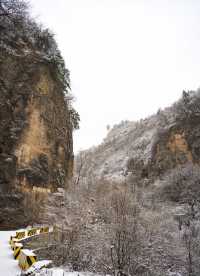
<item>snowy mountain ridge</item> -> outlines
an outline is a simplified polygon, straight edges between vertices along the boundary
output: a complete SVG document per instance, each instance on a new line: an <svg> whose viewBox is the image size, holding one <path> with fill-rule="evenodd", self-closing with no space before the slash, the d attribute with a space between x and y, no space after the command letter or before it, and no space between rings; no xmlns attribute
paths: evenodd
<svg viewBox="0 0 200 276"><path fill-rule="evenodd" d="M166 171L175 167L179 164L183 164L196 158L195 150L199 147L197 144L199 127L197 119L195 117L197 113L193 112L199 101L199 91L195 92L192 91L185 94L183 92L183 97L173 105L163 110L159 110L156 114L137 122L123 121L109 130L107 136L99 146L90 149L82 152L76 157L76 174L81 162L83 163L81 174L83 178L94 177L100 179L104 178L118 182L123 181L129 172L134 173L139 169L144 178L148 178L161 175ZM183 116L188 116L192 114L188 122L183 121Z"/></svg>

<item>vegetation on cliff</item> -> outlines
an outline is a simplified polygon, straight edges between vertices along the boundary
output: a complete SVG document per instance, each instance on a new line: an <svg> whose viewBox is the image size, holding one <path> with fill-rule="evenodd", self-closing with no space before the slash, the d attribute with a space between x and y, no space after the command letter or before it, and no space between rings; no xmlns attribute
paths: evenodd
<svg viewBox="0 0 200 276"><path fill-rule="evenodd" d="M198 241L200 234L200 216L199 193L200 189L199 156L200 145L199 140L200 130L199 123L200 91L193 91L183 92L182 98L170 107L159 111L154 115L138 122L125 121L113 127L108 133L102 144L89 150L80 152L76 158L74 188L76 192L74 201L81 202L81 206L84 206L86 224L92 233L87 232L86 237L98 245L99 252L91 255L98 271L99 267L103 270L128 275L199 275L199 253L200 245ZM113 200L117 195L117 203L114 204L115 212L113 213ZM104 238L94 231L99 227ZM124 206L124 196L129 207ZM80 244L78 249L82 252ZM100 252L104 255L100 257ZM104 265L100 265L102 260Z"/></svg>
<svg viewBox="0 0 200 276"><path fill-rule="evenodd" d="M76 270L83 270L121 276L135 275L140 276L193 276L200 274L200 226L200 206L199 195L200 175L199 171L200 155L200 91L184 91L182 98L171 107L159 111L154 115L138 122L122 122L111 129L101 145L80 153L76 158L75 175L71 182L73 167L73 151L72 130L79 128L79 116L72 106L69 74L52 33L35 22L29 16L27 2L20 0L0 0L0 160L0 228L4 229L22 226L43 220L42 215L45 208L52 219L44 222L57 222L55 216L59 217L57 232L49 236L46 248L40 246L45 240L29 240L27 245L38 250L38 256L53 259L55 265L67 265ZM43 205L44 200L49 204Z"/></svg>
<svg viewBox="0 0 200 276"><path fill-rule="evenodd" d="M1 0L0 6L0 96L0 167L0 185L2 202L1 219L1 227L13 227L17 225L22 225L32 219L28 210L37 205L42 205L39 199L51 191L55 191L59 187L65 188L72 175L73 165L73 148L72 133L73 129L78 128L80 117L71 104L69 71L66 67L53 35L50 31L37 24L29 15L27 2L20 0ZM7 207L8 211L4 212Z"/></svg>

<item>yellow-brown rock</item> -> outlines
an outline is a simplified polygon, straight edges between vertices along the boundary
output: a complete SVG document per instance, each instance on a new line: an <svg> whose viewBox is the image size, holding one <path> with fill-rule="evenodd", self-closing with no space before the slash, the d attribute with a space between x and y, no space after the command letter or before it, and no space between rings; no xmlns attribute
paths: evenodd
<svg viewBox="0 0 200 276"><path fill-rule="evenodd" d="M1 32L0 55L0 192L0 229L5 229L23 226L38 220L42 217L42 204L45 198L51 193L55 191L59 188L67 189L68 183L72 175L73 167L73 156L72 123L70 115L70 105L65 95L69 92L69 75L54 39L48 30L42 30L33 22L22 19L21 24L17 25L8 20L0 21Z"/></svg>

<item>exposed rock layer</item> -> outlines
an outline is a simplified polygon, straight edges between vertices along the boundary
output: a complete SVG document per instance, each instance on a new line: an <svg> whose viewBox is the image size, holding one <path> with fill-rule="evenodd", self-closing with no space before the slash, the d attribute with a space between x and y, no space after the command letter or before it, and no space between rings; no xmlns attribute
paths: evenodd
<svg viewBox="0 0 200 276"><path fill-rule="evenodd" d="M23 226L29 223L40 220L42 216L42 203L49 193L56 191L58 187L66 189L68 181L72 175L73 165L73 151L72 130L69 107L64 94L65 85L59 77L59 66L63 65L56 61L57 58L62 60L56 46L55 42L49 33L43 33L37 29L38 39L44 39L42 50L37 46L36 39L27 33L25 26L26 21L20 26L18 30L11 30L9 21L4 23L5 29L1 34L0 53L0 200L1 204L0 213L0 229L4 229ZM16 39L12 37L15 33ZM29 28L32 28L31 21Z"/></svg>
<svg viewBox="0 0 200 276"><path fill-rule="evenodd" d="M148 118L135 122L125 121L113 127L108 133L102 144L98 146L83 152L77 156L76 169L78 174L81 162L82 163L81 176L87 183L93 176L93 179L105 179L117 182L125 181L126 176L130 173L139 180L143 181L144 179L151 183L158 177L160 177L169 170L189 162L195 163L199 164L200 160L199 154L200 148L200 113L199 109L200 103L200 91L192 92L185 93L181 99L171 107L167 108Z"/></svg>

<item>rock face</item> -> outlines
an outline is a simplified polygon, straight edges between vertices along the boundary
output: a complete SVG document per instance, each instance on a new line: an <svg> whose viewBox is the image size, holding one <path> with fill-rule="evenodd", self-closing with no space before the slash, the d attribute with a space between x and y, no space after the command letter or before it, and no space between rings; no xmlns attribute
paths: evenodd
<svg viewBox="0 0 200 276"><path fill-rule="evenodd" d="M66 189L73 170L73 155L72 124L70 118L70 106L66 98L66 91L69 84L68 72L64 67L64 63L56 44L51 34L46 30L41 30L34 22L21 19L22 21L17 27L10 22L10 19L6 19L0 22L2 26L1 31L0 56L0 229L4 229L22 226L39 219L42 212L41 203L46 196L50 193L56 191L58 187Z"/></svg>
<svg viewBox="0 0 200 276"><path fill-rule="evenodd" d="M160 177L169 170L189 162L195 163L199 164L200 160L199 154L200 146L200 91L195 92L191 91L187 93L185 91L182 98L171 107L167 108L148 118L137 122L124 121L114 127L108 133L102 144L86 151L77 156L76 168L78 173L82 161L81 177L87 182L92 177L95 179L105 179L116 182L125 181L126 177L129 173L141 181L146 180L151 182Z"/></svg>
<svg viewBox="0 0 200 276"><path fill-rule="evenodd" d="M199 204L200 180L199 169L200 157L199 153L200 147L200 91L184 92L182 98L172 106L163 110L152 116L138 122L125 121L115 126L110 130L102 143L98 146L79 153L76 157L75 167L77 176L74 182L74 189L82 200L83 204L85 199L89 211L95 215L89 224L100 225L100 232L109 223L109 219L114 216L109 207L113 204L113 196L117 192L122 198L124 190L131 203L135 204L134 210L138 210L138 219L129 223L140 225L134 232L130 232L131 237L136 233L140 238L133 251L139 261L139 270L130 272L134 275L169 275L173 266L173 275L187 275L186 271L188 263L185 263L186 257L185 237L190 235L193 230L199 229ZM119 206L116 212L118 219L120 212L128 217L129 211L125 211L123 200L119 200ZM198 260L195 265L200 263L193 250L194 260ZM197 239L195 235L193 248L195 248ZM126 218L121 224L123 230ZM130 263L135 263L133 257ZM142 230L145 234L140 236ZM143 267L140 271L141 263Z"/></svg>

